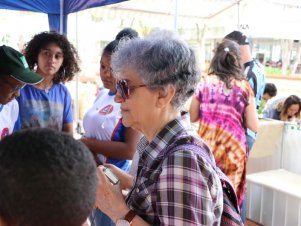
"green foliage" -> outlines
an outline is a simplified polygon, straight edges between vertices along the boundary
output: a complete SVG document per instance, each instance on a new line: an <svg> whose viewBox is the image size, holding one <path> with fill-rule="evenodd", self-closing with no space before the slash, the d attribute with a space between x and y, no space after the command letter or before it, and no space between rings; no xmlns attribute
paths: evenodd
<svg viewBox="0 0 301 226"><path fill-rule="evenodd" d="M282 70L281 68L271 67L265 67L265 74L268 75L282 75ZM286 73L288 75L292 74L291 73L291 71L289 68Z"/></svg>

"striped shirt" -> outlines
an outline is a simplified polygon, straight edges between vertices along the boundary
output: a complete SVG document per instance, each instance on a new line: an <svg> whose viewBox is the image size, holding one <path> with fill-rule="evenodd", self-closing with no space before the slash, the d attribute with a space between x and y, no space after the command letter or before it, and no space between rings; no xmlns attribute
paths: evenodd
<svg viewBox="0 0 301 226"><path fill-rule="evenodd" d="M128 206L147 222L152 225L219 225L223 206L223 197L220 179L207 161L190 150L179 150L172 153L160 161L155 161L161 152L165 150L171 144L180 136L185 135L193 136L199 138L191 127L188 114L184 114L181 118L174 120L167 124L165 128L158 133L154 140L150 143L143 137L138 145L138 150L140 158L137 173L134 184L126 199ZM204 143L202 151L206 151L210 153L210 157L214 158L207 147Z"/></svg>

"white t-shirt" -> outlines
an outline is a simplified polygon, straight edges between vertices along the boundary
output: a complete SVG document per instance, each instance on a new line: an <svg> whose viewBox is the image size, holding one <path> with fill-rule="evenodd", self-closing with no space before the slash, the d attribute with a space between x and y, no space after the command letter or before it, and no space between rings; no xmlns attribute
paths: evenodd
<svg viewBox="0 0 301 226"><path fill-rule="evenodd" d="M123 124L122 124L120 108L120 104L114 101L115 93L111 93L108 89L103 89L99 94L92 107L88 110L83 119L83 125L85 133L84 136L90 138L106 141L115 141L124 142L124 138L125 128ZM131 161L127 160L123 160L108 158L98 153L98 158L103 162L113 164L118 167L126 171L128 170Z"/></svg>
<svg viewBox="0 0 301 226"><path fill-rule="evenodd" d="M103 88L99 94L92 107L88 110L84 116L83 121L83 125L86 137L93 138L100 140L108 141L112 140L112 135L121 117L120 110L120 104L115 102L114 101L115 95L109 93L109 90Z"/></svg>
<svg viewBox="0 0 301 226"><path fill-rule="evenodd" d="M1 131L0 132L0 139L4 138L5 136L10 134L12 133L16 122L18 118L19 111L19 107L17 102L15 99L10 102L4 105L1 105L0 108L0 127Z"/></svg>

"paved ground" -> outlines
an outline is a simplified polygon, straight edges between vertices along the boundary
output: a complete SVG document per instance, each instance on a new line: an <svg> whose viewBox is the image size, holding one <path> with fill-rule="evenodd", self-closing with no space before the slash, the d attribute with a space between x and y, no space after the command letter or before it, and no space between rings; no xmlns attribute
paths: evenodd
<svg viewBox="0 0 301 226"><path fill-rule="evenodd" d="M273 77L268 76L266 80L268 81L266 82L270 82L275 84L278 90L278 94L276 95L287 96L294 94L299 96L300 98L301 96L301 75L300 78L293 79L289 79L284 77L281 78Z"/></svg>

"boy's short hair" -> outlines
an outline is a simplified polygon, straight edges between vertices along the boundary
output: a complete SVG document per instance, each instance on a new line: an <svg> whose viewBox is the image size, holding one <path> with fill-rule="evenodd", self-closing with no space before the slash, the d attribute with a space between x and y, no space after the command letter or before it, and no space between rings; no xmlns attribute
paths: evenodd
<svg viewBox="0 0 301 226"><path fill-rule="evenodd" d="M96 166L92 155L83 143L77 141L68 134L44 128L19 131L7 137L0 141L0 218L10 225L17 225L34 226L38 225L49 226L80 226L85 221L92 209L95 201L97 181Z"/></svg>
<svg viewBox="0 0 301 226"><path fill-rule="evenodd" d="M276 88L275 84L271 83L266 83L265 85L264 94L266 93L271 97L273 97L277 95L277 86Z"/></svg>
<svg viewBox="0 0 301 226"><path fill-rule="evenodd" d="M249 42L248 37L241 32L239 31L232 31L232 32L228 34L223 38L226 39L232 40L234 41L240 45L249 45Z"/></svg>

